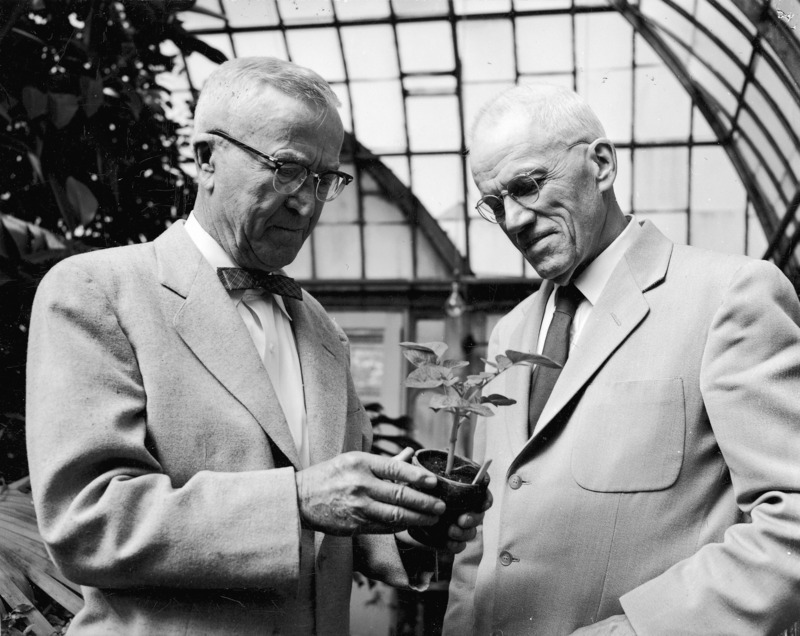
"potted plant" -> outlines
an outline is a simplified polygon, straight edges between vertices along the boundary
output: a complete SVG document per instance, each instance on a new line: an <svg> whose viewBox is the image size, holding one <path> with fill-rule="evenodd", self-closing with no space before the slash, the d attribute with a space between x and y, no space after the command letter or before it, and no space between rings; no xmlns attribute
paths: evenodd
<svg viewBox="0 0 800 636"><path fill-rule="evenodd" d="M438 389L442 391L432 396L428 405L434 411L444 411L452 414L448 450L417 449L412 461L437 475L438 483L432 494L446 502L447 509L435 526L410 529L411 536L429 545L443 547L447 539L447 528L463 513L471 510L478 511L485 499L489 478L486 472L491 459L486 460L482 467L468 459L456 455L455 450L460 427L474 414L491 418L495 413L489 405L497 407L511 405L517 401L499 394L483 394L484 387L494 379L515 365L526 364L557 368L561 365L542 355L509 350L496 356L494 361L483 359L487 370L464 377L458 370L469 365L468 361L443 359L448 346L440 341L424 343L402 342L403 354L416 368L406 377L405 386L418 389Z"/></svg>

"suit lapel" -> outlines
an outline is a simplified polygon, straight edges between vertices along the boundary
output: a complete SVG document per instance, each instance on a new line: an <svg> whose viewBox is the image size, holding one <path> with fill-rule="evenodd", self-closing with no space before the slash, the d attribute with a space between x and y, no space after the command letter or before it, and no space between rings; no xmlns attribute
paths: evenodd
<svg viewBox="0 0 800 636"><path fill-rule="evenodd" d="M169 304L175 310L173 321L177 333L202 363L232 395L246 407L272 441L296 467L300 468L299 457L285 418L266 371L243 322L227 293L218 280L212 267L207 263L179 223L174 225L155 242L161 284L183 298L183 302Z"/></svg>
<svg viewBox="0 0 800 636"><path fill-rule="evenodd" d="M555 417L582 388L604 363L620 346L649 313L649 306L644 297L644 292L660 283L665 277L672 249L672 243L657 230L651 223L645 222L637 239L617 266L583 328L576 346L571 353L535 428L532 440L537 440Z"/></svg>
<svg viewBox="0 0 800 636"><path fill-rule="evenodd" d="M284 298L287 309L292 318L302 372L308 425L309 429L310 460L313 465L341 454L346 430L347 386L343 345L327 324L329 319L307 295L305 301Z"/></svg>

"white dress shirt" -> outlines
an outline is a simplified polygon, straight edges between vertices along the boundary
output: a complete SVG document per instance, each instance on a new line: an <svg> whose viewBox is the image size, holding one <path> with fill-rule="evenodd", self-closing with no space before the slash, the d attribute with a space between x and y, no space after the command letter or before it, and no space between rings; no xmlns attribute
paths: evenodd
<svg viewBox="0 0 800 636"><path fill-rule="evenodd" d="M578 306L570 328L570 352L576 344L581 331L615 268L622 258L625 252L636 239L640 228L633 215L627 215L629 222L623 231L601 254L597 256L573 282L584 297ZM556 284L546 304L537 345L537 352L541 354L543 350L545 338L555 310L555 291L560 287Z"/></svg>
<svg viewBox="0 0 800 636"><path fill-rule="evenodd" d="M286 419L299 454L302 467L310 466L308 429L302 375L296 343L291 325L291 320L281 296L258 290L236 290L227 292L245 324L266 369ZM215 268L224 267L239 267L214 239L204 230L192 213L185 222L185 229L206 260Z"/></svg>

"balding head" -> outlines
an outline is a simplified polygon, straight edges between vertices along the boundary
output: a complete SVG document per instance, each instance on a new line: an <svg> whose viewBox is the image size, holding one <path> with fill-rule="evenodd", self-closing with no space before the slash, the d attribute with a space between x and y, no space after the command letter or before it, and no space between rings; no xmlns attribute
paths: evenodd
<svg viewBox="0 0 800 636"><path fill-rule="evenodd" d="M322 119L330 112L335 112L340 103L327 82L314 71L287 61L269 57L245 57L230 60L219 66L207 79L202 89L195 111L195 135L216 128L222 128L236 133L237 113L248 112L250 107L262 94L265 88L272 88L305 104Z"/></svg>
<svg viewBox="0 0 800 636"><path fill-rule="evenodd" d="M497 125L510 119L519 123L527 122L528 129L539 137L546 137L552 145L557 146L573 143L578 140L590 140L605 136L605 131L600 121L585 101L575 92L558 86L543 84L524 84L501 93L483 107L476 118L472 133L473 140L479 139L482 135L489 134Z"/></svg>

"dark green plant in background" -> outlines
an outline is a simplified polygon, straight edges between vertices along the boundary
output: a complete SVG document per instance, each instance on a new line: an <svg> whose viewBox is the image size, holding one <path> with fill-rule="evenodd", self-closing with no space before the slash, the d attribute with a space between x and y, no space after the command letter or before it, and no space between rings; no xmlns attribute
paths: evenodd
<svg viewBox="0 0 800 636"><path fill-rule="evenodd" d="M189 209L195 192L192 182L181 166L181 123L169 119L169 93L157 83L159 74L173 69L179 58L161 50L167 41L184 55L197 51L218 64L225 56L184 31L175 12L191 9L195 0L6 0L0 3L0 479L13 480L28 474L24 450L24 367L30 306L38 281L55 262L75 252L151 240Z"/></svg>

